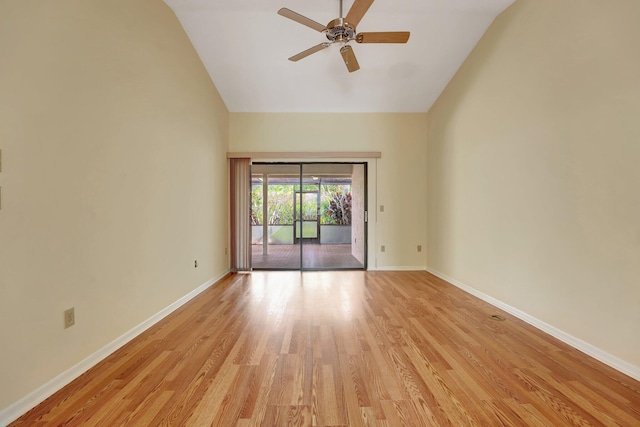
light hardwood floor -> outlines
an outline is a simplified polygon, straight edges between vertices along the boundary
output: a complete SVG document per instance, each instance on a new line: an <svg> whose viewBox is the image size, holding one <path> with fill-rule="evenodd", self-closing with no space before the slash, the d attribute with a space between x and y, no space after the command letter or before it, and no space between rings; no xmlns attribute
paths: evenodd
<svg viewBox="0 0 640 427"><path fill-rule="evenodd" d="M229 276L175 312L18 420L14 425L117 425L318 426L599 426L640 426L640 383L592 359L532 327L425 272L264 272ZM506 317L505 321L490 320L493 313Z"/></svg>

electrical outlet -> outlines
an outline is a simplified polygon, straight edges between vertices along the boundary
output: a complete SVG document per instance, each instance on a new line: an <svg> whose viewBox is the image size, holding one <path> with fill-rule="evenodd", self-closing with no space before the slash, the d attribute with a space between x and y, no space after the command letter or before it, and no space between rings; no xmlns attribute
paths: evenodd
<svg viewBox="0 0 640 427"><path fill-rule="evenodd" d="M384 205L380 205L380 212L384 212Z"/></svg>
<svg viewBox="0 0 640 427"><path fill-rule="evenodd" d="M381 252L385 252L386 248L385 245L381 245L381 249L380 250Z"/></svg>
<svg viewBox="0 0 640 427"><path fill-rule="evenodd" d="M422 245L418 245L417 248L417 252L422 252Z"/></svg>
<svg viewBox="0 0 640 427"><path fill-rule="evenodd" d="M75 314L74 307L71 308L64 311L64 328L66 329L74 325L75 323Z"/></svg>
<svg viewBox="0 0 640 427"><path fill-rule="evenodd" d="M194 262L194 268L197 268L198 266L198 262L196 259Z"/></svg>

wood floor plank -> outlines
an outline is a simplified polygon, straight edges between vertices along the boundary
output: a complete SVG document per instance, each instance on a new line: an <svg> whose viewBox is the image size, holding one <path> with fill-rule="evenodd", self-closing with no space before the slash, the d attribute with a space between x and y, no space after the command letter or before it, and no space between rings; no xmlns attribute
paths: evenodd
<svg viewBox="0 0 640 427"><path fill-rule="evenodd" d="M275 426L302 427L311 425L311 411L309 407L305 405L303 406L278 406L275 421L273 425Z"/></svg>
<svg viewBox="0 0 640 427"><path fill-rule="evenodd" d="M591 423L601 423L607 426L613 426L617 424L611 416L609 416L599 400L591 401L584 396L572 387L570 383L561 383L550 375L543 372L544 373L539 373L539 377L549 384L553 386L554 390L566 397L571 396L571 400L575 403L576 408L583 413L589 418Z"/></svg>
<svg viewBox="0 0 640 427"><path fill-rule="evenodd" d="M244 365L238 367L238 373L230 384L213 421L210 425L215 426L224 427L234 425L240 418L246 399L246 392L257 369L256 365Z"/></svg>
<svg viewBox="0 0 640 427"><path fill-rule="evenodd" d="M552 421L545 417L530 404L524 404L513 399L504 399L500 402L507 406L515 415L511 419L513 424L515 425L534 426L545 427L554 425ZM512 420L519 420L517 423Z"/></svg>
<svg viewBox="0 0 640 427"><path fill-rule="evenodd" d="M370 409L369 396L363 393L364 389L362 378L356 367L351 362L349 356L345 354L340 354L340 374L343 380L344 392L344 402L346 406L348 423L352 427L362 427L368 424L370 421L364 418L368 413L363 411L364 407ZM373 412L370 412L370 413L373 418Z"/></svg>
<svg viewBox="0 0 640 427"><path fill-rule="evenodd" d="M194 411L194 417L189 420L187 424L189 426L211 425L222 404L230 385L236 376L239 369L239 365L229 365L217 375L213 382L197 406Z"/></svg>
<svg viewBox="0 0 640 427"><path fill-rule="evenodd" d="M252 426L269 425L264 422L268 407L269 394L272 389L272 387L276 371L277 361L277 356L273 354L265 354L261 362L258 372L257 377L260 381L255 384L259 387L255 400L247 403L253 403L253 407L251 411L251 417L248 425Z"/></svg>
<svg viewBox="0 0 640 427"><path fill-rule="evenodd" d="M170 391L160 391L156 393L150 393L127 417L123 419L119 425L151 425L151 422L155 416L166 403L172 398L174 393Z"/></svg>
<svg viewBox="0 0 640 427"><path fill-rule="evenodd" d="M264 272L228 276L158 323L10 425L15 426L105 425L274 426L583 426L640 426L640 383L426 272L341 272ZM490 321L490 314L505 316L505 322Z"/></svg>

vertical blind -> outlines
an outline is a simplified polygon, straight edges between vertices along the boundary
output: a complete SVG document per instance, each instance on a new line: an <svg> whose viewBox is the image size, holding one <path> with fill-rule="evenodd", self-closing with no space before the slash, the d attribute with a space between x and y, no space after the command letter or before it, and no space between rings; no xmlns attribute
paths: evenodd
<svg viewBox="0 0 640 427"><path fill-rule="evenodd" d="M250 193L251 189L250 178L250 171L251 159L247 158L232 158L230 161L230 197L231 257L231 271L250 271L250 248L250 224L249 220L250 214Z"/></svg>

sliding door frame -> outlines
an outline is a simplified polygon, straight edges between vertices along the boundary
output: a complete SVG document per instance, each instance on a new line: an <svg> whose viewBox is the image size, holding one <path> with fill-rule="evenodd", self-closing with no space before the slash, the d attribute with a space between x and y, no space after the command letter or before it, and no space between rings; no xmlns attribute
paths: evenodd
<svg viewBox="0 0 640 427"><path fill-rule="evenodd" d="M301 195L304 193L303 188L303 171L305 165L332 165L336 164L361 165L363 169L364 188L363 195L363 213L364 217L363 230L364 247L363 248L363 266L360 268L331 268L327 267L315 268L304 267L303 250L304 241L303 237L302 221L300 221L300 236L299 243L294 243L299 245L300 262L298 268L257 268L253 267L253 260L250 254L251 270L264 270L305 271L325 271L368 270L368 254L369 250L368 243L368 206L369 202L368 185L368 162L364 161L319 161L315 162L295 161L290 162L280 161L269 162L267 161L257 161L251 163L252 169L254 165L276 165L299 166L299 170L298 174L299 180L299 190ZM297 199L299 211L302 218L302 196ZM297 225L294 220L294 242L295 242L296 230ZM297 207L294 204L294 216ZM320 218L318 218L318 227L320 227ZM269 239L267 234L263 239ZM254 172L250 170L250 176ZM320 238L320 234L318 234L318 242Z"/></svg>

